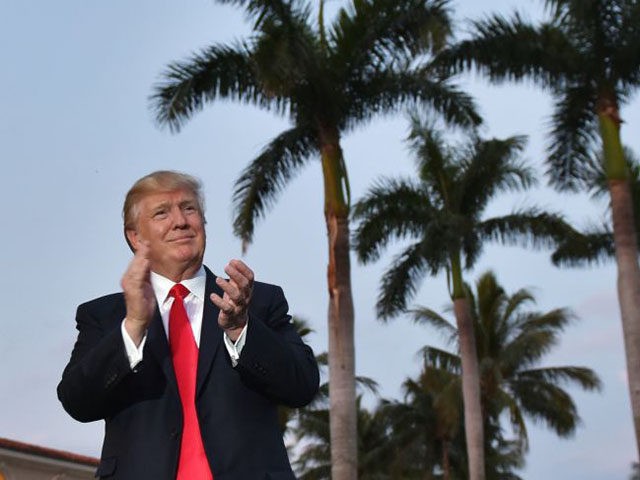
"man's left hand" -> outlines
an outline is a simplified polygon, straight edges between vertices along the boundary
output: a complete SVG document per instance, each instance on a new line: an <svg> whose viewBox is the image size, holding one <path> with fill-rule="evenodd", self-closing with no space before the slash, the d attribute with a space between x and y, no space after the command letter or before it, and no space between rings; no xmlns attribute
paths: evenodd
<svg viewBox="0 0 640 480"><path fill-rule="evenodd" d="M236 341L247 322L248 318L248 307L252 293L254 278L254 273L247 265L240 260L234 259L227 264L224 270L229 277L227 280L217 276L216 283L224 292L222 297L214 293L211 294L210 299L219 309L218 323L232 341Z"/></svg>

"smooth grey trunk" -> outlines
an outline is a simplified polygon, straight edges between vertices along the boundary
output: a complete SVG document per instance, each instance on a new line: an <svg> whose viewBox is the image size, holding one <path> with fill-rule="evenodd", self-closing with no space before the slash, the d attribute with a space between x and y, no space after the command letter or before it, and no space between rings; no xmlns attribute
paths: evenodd
<svg viewBox="0 0 640 480"><path fill-rule="evenodd" d="M609 185L617 268L618 273L617 286L625 346L627 372L630 396L635 431L637 452L640 459L640 269L638 263L638 253L636 232L634 227L633 200L628 182L624 180L610 180Z"/></svg>
<svg viewBox="0 0 640 480"><path fill-rule="evenodd" d="M328 329L329 333L328 344L330 408L330 436L331 440L332 480L357 480L357 437L355 379L354 314L350 275L349 218L340 218L334 215L326 215L329 247L328 283L329 293Z"/></svg>
<svg viewBox="0 0 640 480"><path fill-rule="evenodd" d="M464 407L464 418L469 472L469 480L485 480L484 444L483 421L481 403L479 370L473 323L467 298L454 298L453 302L458 331L462 369L462 384Z"/></svg>

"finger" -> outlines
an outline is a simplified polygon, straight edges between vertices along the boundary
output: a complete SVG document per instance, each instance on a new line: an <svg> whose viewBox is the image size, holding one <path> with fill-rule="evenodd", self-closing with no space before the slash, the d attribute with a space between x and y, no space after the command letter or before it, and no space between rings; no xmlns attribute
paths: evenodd
<svg viewBox="0 0 640 480"><path fill-rule="evenodd" d="M228 296L237 300L242 296L241 290L238 288L237 284L233 281L226 280L220 277L216 277L216 283Z"/></svg>
<svg viewBox="0 0 640 480"><path fill-rule="evenodd" d="M222 279L216 279L217 284L223 289L225 300L230 301L234 304L234 308L244 309L249 304L251 296L251 289L249 288L243 290L238 288L235 282Z"/></svg>
<svg viewBox="0 0 640 480"><path fill-rule="evenodd" d="M233 266L241 275L249 280L249 283L253 283L254 279L254 272L242 261L238 259L233 259L229 261L229 265Z"/></svg>
<svg viewBox="0 0 640 480"><path fill-rule="evenodd" d="M234 309L230 302L224 299L218 295L214 293L210 294L210 299L214 304L215 306L219 308L220 311L226 313L224 314L230 315L233 313Z"/></svg>
<svg viewBox="0 0 640 480"><path fill-rule="evenodd" d="M234 282L239 288L244 290L250 288L250 281L242 272L235 268L233 264L229 262L224 270L229 276L230 280Z"/></svg>

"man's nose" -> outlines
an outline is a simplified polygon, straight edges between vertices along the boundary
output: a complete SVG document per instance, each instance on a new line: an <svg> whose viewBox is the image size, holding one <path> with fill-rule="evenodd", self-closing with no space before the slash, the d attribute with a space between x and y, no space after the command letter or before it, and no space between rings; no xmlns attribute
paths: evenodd
<svg viewBox="0 0 640 480"><path fill-rule="evenodd" d="M182 210L181 208L174 208L172 211L172 217L173 223L175 227L182 227L186 225L187 225L187 218L185 214Z"/></svg>

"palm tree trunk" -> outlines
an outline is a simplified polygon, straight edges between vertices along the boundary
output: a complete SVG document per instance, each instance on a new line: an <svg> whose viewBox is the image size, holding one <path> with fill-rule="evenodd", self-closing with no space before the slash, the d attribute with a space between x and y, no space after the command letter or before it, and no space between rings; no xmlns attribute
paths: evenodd
<svg viewBox="0 0 640 480"><path fill-rule="evenodd" d="M619 131L620 123L616 102L600 101L598 112L604 153L605 169L607 175L610 194L617 268L618 273L617 286L625 346L627 373L634 424L638 457L640 459L640 269L638 263L638 252L636 232L634 224L633 203Z"/></svg>
<svg viewBox="0 0 640 480"><path fill-rule="evenodd" d="M450 480L451 476L450 468L449 453L449 448L450 442L446 439L442 441L442 460L443 476L443 480Z"/></svg>
<svg viewBox="0 0 640 480"><path fill-rule="evenodd" d="M328 342L330 413L331 473L332 480L357 480L357 433L355 379L354 317L350 271L350 249L348 184L337 133L325 132L321 135L323 139L321 151L325 190L325 217L327 225L329 252L329 261L327 274L329 295L328 324Z"/></svg>
<svg viewBox="0 0 640 480"><path fill-rule="evenodd" d="M610 180L609 185L613 222L613 227L618 275L617 285L625 346L626 360L629 390L635 430L637 451L640 459L640 270L637 259L637 246L636 233L634 227L632 200L628 181Z"/></svg>
<svg viewBox="0 0 640 480"><path fill-rule="evenodd" d="M465 424L465 429L469 474L469 480L485 480L484 443L483 420L480 391L480 379L478 361L473 324L468 300L464 291L459 254L455 253L452 257L453 305L458 330L462 371L462 382Z"/></svg>

